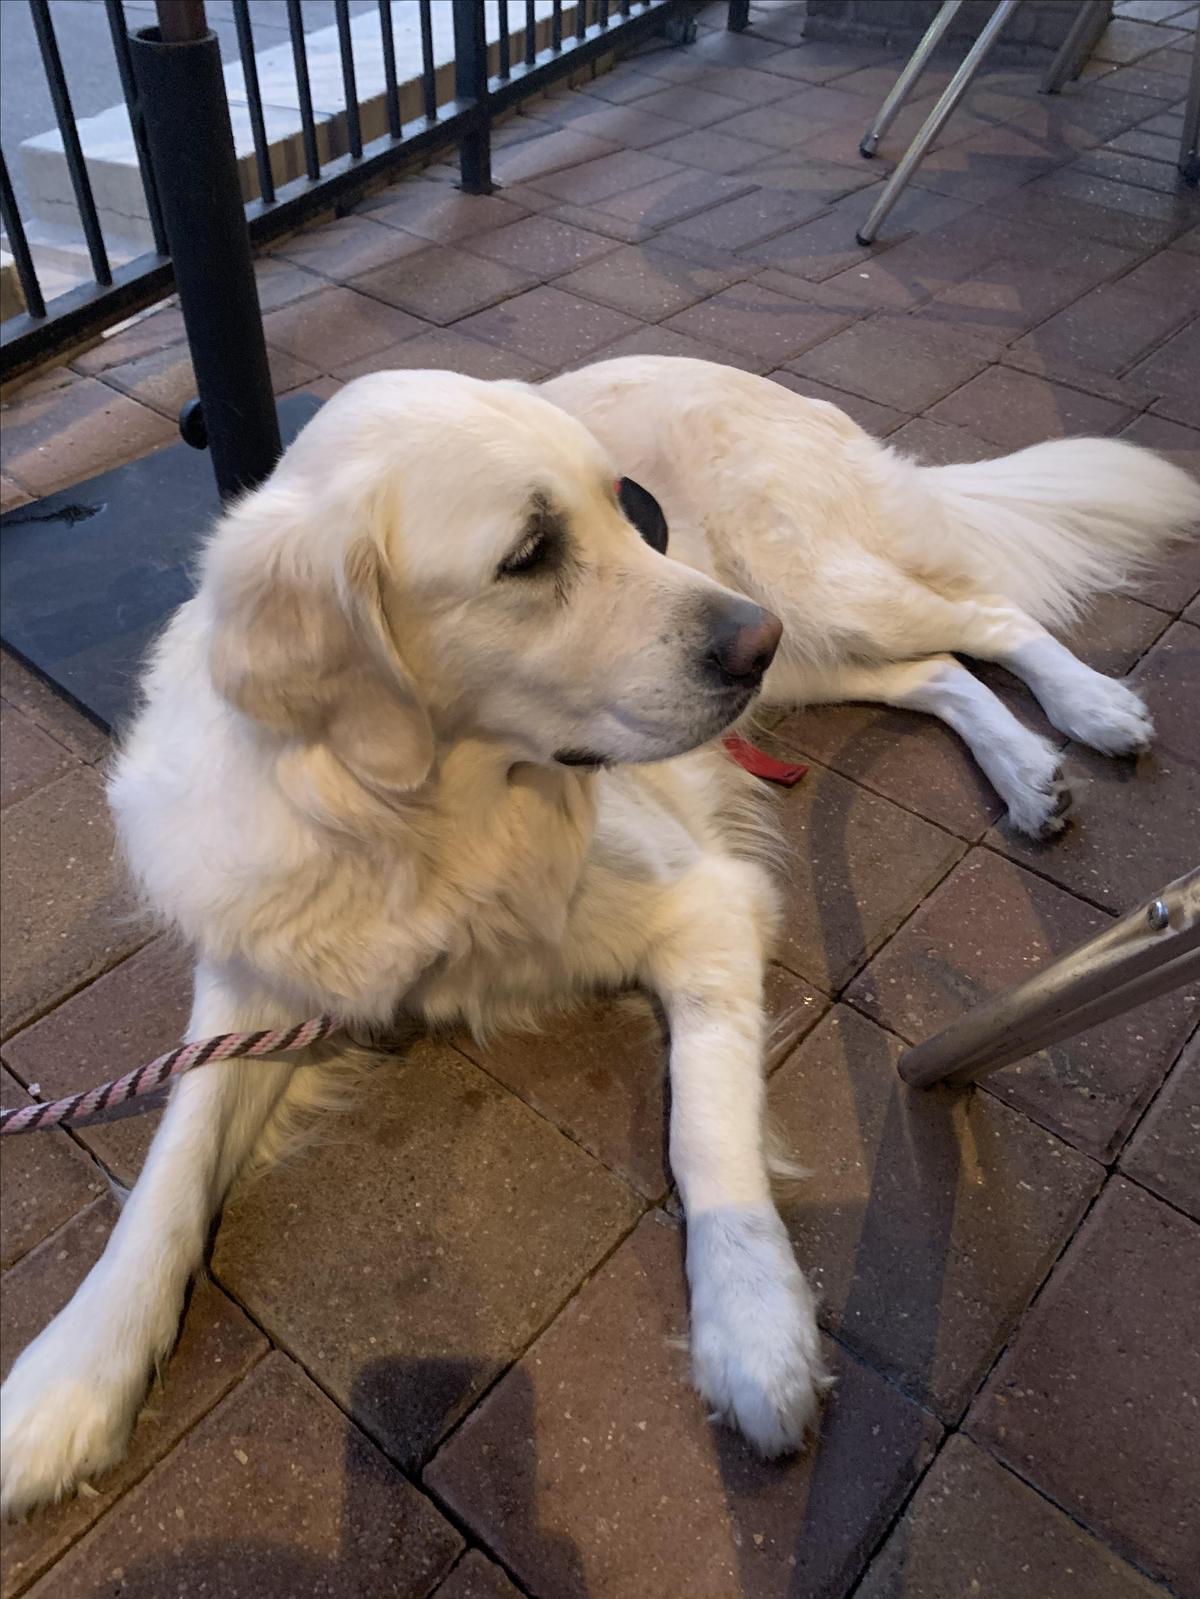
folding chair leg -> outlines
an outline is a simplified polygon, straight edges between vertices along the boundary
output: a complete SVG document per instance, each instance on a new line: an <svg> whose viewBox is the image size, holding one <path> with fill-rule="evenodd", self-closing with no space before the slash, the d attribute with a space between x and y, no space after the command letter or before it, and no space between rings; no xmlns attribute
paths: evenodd
<svg viewBox="0 0 1200 1599"><path fill-rule="evenodd" d="M898 1063L899 1076L911 1086L926 1087L945 1082L962 1085L1200 977L1200 873L1200 868L1170 884L1159 896L1016 987L968 1013L939 1034L906 1052Z"/></svg>
<svg viewBox="0 0 1200 1599"><path fill-rule="evenodd" d="M872 158L880 140L906 101L914 86L961 6L963 0L944 0L942 6L884 101L874 121L860 144L860 153L865 158Z"/></svg>
<svg viewBox="0 0 1200 1599"><path fill-rule="evenodd" d="M881 224L897 201L915 170L957 106L1021 0L1001 0L942 95L889 178L866 222L856 235L858 244L867 245L873 241Z"/></svg>
<svg viewBox="0 0 1200 1599"><path fill-rule="evenodd" d="M1088 0L1080 8L1075 20L1046 73L1040 86L1040 92L1047 94L1059 93L1066 81L1077 79L1110 20L1110 9L1105 0Z"/></svg>

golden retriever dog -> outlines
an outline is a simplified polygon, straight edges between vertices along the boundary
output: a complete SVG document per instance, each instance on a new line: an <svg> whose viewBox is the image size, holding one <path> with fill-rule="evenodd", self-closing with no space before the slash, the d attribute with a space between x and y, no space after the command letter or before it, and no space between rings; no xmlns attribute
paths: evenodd
<svg viewBox="0 0 1200 1599"><path fill-rule="evenodd" d="M825 1386L813 1302L772 1199L763 1128L763 973L777 908L756 817L757 786L718 743L756 699L877 698L934 711L965 736L1023 828L1042 833L1061 821L1057 753L1020 726L949 651L1000 661L1027 679L1060 729L1114 752L1141 746L1150 728L1136 696L1078 663L1044 630L1194 517L1200 495L1184 474L1129 444L1073 440L975 467L923 469L871 440L836 410L722 366L635 358L596 366L535 389L432 372L377 373L346 386L301 433L267 483L228 510L204 550L196 595L172 618L147 665L142 708L123 743L109 790L125 854L149 908L195 950L195 995L188 1036L279 1026L331 1011L367 1037L405 1014L427 1025L503 1026L590 991L638 984L658 997L670 1026L671 1162L686 1216L693 1378L705 1404L769 1456L800 1446ZM60 1496L121 1458L154 1368L166 1358L214 1216L239 1172L272 1156L297 1113L320 1106L338 1058L327 1046L312 1056L207 1065L181 1080L105 1251L73 1299L16 1361L2 1394L4 1508L14 1514Z"/></svg>

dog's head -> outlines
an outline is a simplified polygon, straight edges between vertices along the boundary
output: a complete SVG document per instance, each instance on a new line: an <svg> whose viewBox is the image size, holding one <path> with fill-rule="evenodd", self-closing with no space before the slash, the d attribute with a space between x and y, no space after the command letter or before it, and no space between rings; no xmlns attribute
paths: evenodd
<svg viewBox="0 0 1200 1599"><path fill-rule="evenodd" d="M249 717L283 735L324 743L354 774L378 789L410 790L425 781L438 743L468 737L495 740L517 761L576 764L659 760L711 740L737 718L755 692L780 640L780 623L769 613L661 554L667 530L652 496L627 483L584 427L529 389L437 372L393 372L362 377L337 394L297 438L267 484L228 513L206 551L201 594L210 611L212 676L220 692Z"/></svg>

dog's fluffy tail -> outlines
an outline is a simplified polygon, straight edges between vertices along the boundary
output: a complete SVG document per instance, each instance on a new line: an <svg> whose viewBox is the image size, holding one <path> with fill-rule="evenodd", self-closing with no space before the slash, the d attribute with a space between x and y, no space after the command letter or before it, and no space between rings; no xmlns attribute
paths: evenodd
<svg viewBox="0 0 1200 1599"><path fill-rule="evenodd" d="M939 502L949 522L949 535L968 542L963 554L986 583L1044 624L1069 623L1093 593L1124 587L1174 540L1196 532L1200 522L1200 483L1150 450L1123 441L1082 438L1039 444L1003 458L972 464L920 468L922 484Z"/></svg>

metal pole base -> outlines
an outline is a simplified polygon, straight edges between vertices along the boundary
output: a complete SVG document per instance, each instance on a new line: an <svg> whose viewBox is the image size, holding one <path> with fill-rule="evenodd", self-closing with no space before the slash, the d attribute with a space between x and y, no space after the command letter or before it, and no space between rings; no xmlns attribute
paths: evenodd
<svg viewBox="0 0 1200 1599"><path fill-rule="evenodd" d="M1200 867L1166 887L1161 894L1016 987L968 1013L939 1034L906 1052L898 1062L899 1075L911 1086L928 1087L938 1083L965 1084L1200 977Z"/></svg>

